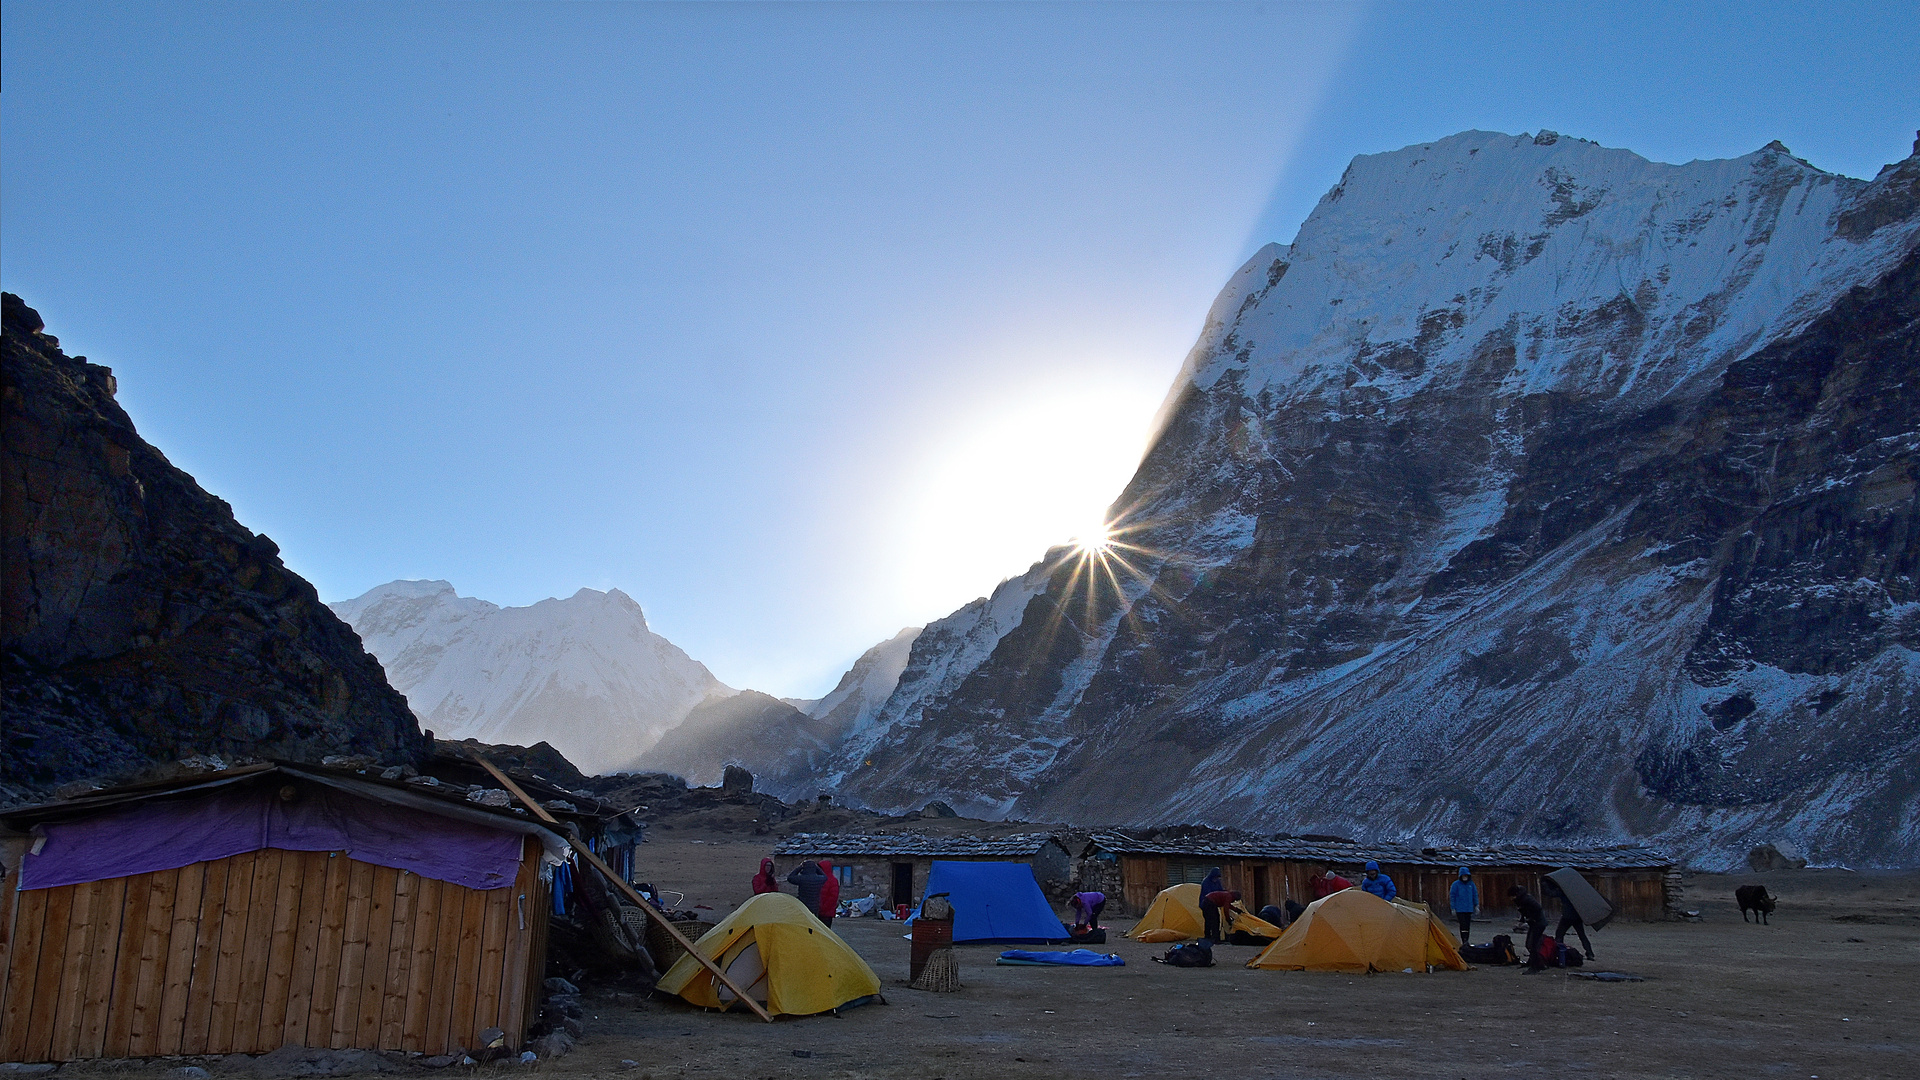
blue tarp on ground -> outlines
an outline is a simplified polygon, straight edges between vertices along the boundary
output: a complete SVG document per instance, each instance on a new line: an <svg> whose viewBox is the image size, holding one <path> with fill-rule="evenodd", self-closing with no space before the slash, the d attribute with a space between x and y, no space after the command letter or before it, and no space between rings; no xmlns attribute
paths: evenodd
<svg viewBox="0 0 1920 1080"><path fill-rule="evenodd" d="M1075 949L1069 952L1018 950L1003 951L995 963L1000 965L1069 966L1124 966L1124 960L1116 954L1103 954L1085 949Z"/></svg>
<svg viewBox="0 0 1920 1080"><path fill-rule="evenodd" d="M932 862L924 895L948 894L955 911L954 942L1051 942L1067 940L1068 933L1040 889L1029 865L1015 862L936 861Z"/></svg>

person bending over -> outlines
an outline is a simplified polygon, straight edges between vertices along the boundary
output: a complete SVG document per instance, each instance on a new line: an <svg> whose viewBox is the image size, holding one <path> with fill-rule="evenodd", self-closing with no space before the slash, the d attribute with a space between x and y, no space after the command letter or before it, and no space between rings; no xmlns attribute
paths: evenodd
<svg viewBox="0 0 1920 1080"><path fill-rule="evenodd" d="M1106 903L1106 897L1104 893L1096 891L1074 893L1069 900L1069 906L1073 913L1074 922L1070 932L1076 937L1099 928L1098 919Z"/></svg>
<svg viewBox="0 0 1920 1080"><path fill-rule="evenodd" d="M1540 952L1541 942L1545 932L1546 918L1542 904L1520 885L1509 887L1508 892L1527 928L1525 946L1528 958L1527 973L1536 973L1544 969L1545 964Z"/></svg>

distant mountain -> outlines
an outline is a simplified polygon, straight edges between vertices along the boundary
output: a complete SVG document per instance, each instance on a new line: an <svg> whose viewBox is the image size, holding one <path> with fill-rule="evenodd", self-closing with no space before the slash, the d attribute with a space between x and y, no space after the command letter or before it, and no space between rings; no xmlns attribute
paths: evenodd
<svg viewBox="0 0 1920 1080"><path fill-rule="evenodd" d="M550 599L525 607L507 608L459 595L446 581L395 581L331 607L356 630L385 667L389 682L406 696L421 724L440 737L529 746L546 740L588 774L625 769L702 701L735 693L679 648L649 630L641 607L623 592L582 589L566 600Z"/></svg>
<svg viewBox="0 0 1920 1080"><path fill-rule="evenodd" d="M1790 839L1820 861L1920 865L1920 154L1865 182L1820 171L1776 143L1739 159L1668 165L1571 137L1470 132L1354 161L1287 246L1267 245L1229 280L1171 392L1157 439L1114 509L1122 543L1104 569L1065 549L921 634L890 698L815 771L846 798L891 810L942 798L970 813L1087 822L1198 821L1260 829L1437 840L1655 841L1699 865L1729 865L1752 841Z"/></svg>
<svg viewBox="0 0 1920 1080"><path fill-rule="evenodd" d="M759 776L809 776L838 740L831 725L811 717L783 701L749 689L727 698L710 699L695 707L681 724L663 736L632 765L635 770L674 773L696 786L718 785L727 764L739 764ZM758 790L768 790L764 784L755 783Z"/></svg>
<svg viewBox="0 0 1920 1080"><path fill-rule="evenodd" d="M279 756L312 761L329 754L363 754L389 761L416 760L427 748L413 717L349 627L321 604L313 586L286 568L273 541L238 524L231 509L139 436L117 399L112 370L64 353L33 308L5 293L0 355L4 408L0 413L0 585L0 685L0 801L75 779L139 770L152 762L199 754Z"/></svg>
<svg viewBox="0 0 1920 1080"><path fill-rule="evenodd" d="M908 628L863 653L828 696L815 700L774 699L752 691L701 705L641 757L637 767L652 771L673 772L702 785L718 782L726 764L739 764L756 774L757 789L789 798L809 798L830 787L818 770L831 752L844 747L848 739L866 730L896 686L919 628Z"/></svg>

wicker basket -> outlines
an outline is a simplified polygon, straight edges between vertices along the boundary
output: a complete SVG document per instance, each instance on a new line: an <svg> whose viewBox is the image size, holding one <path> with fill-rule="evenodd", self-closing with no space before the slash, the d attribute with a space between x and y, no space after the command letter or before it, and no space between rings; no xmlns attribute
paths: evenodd
<svg viewBox="0 0 1920 1080"><path fill-rule="evenodd" d="M663 974L688 951L676 941L662 924L661 920L649 919L646 924L645 932L647 946L658 968ZM684 921L675 920L673 926L691 941L695 941L718 924L702 921Z"/></svg>

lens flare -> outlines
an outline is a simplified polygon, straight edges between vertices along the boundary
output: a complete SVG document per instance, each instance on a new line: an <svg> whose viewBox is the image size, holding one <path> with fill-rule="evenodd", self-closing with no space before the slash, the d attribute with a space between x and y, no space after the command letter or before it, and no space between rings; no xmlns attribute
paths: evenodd
<svg viewBox="0 0 1920 1080"><path fill-rule="evenodd" d="M1084 532L1072 540L1073 547L1083 556L1101 556L1112 550L1115 540L1113 532L1104 523Z"/></svg>

